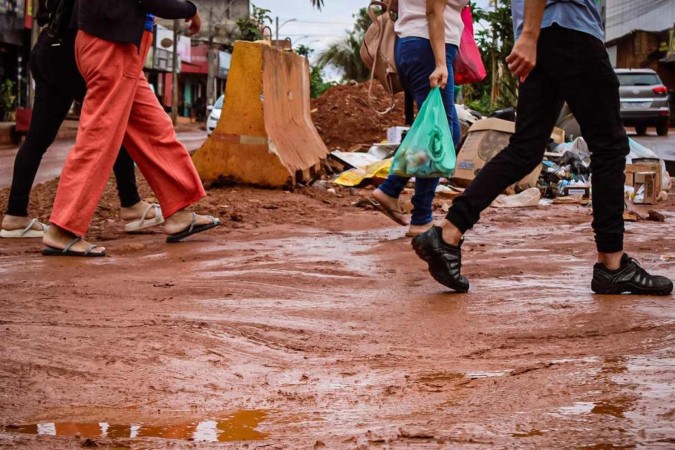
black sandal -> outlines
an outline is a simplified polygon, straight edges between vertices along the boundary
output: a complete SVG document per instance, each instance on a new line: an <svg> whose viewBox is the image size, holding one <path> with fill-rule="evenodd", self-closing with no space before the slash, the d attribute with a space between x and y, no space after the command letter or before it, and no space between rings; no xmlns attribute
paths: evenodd
<svg viewBox="0 0 675 450"><path fill-rule="evenodd" d="M178 233L170 234L167 238L166 243L177 243L186 238L192 235L206 231L216 227L221 224L220 220L216 218L211 216L206 216L211 219L211 223L209 224L196 225L197 214L193 212L191 224L184 230Z"/></svg>

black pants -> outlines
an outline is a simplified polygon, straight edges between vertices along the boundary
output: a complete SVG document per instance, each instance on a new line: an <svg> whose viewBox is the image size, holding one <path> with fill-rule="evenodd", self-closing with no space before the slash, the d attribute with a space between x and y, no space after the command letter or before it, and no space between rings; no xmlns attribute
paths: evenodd
<svg viewBox="0 0 675 450"><path fill-rule="evenodd" d="M592 152L591 165L594 222L593 226L598 251L602 253L622 252L624 229L623 212L624 208L625 158L629 151L629 144L620 116L619 83L610 63L607 52L602 42L588 34L564 28L555 25L542 30L538 44L537 65L519 89L516 130L508 146L484 167L462 195L456 199L446 218L463 232L473 227L480 217L480 213L492 203L494 199L508 187L530 173L542 161L545 148L565 100L580 124L582 134Z"/></svg>
<svg viewBox="0 0 675 450"><path fill-rule="evenodd" d="M43 31L31 55L31 71L35 80L35 100L31 123L26 139L16 155L7 211L8 215L28 217L29 195L44 153L54 141L61 126L74 100L83 101L86 90L86 86L76 66L74 52L74 36L70 36L60 43ZM115 164L114 169L122 208L132 206L141 200L137 190L134 163L126 150L122 147ZM107 177L109 174L99 174Z"/></svg>

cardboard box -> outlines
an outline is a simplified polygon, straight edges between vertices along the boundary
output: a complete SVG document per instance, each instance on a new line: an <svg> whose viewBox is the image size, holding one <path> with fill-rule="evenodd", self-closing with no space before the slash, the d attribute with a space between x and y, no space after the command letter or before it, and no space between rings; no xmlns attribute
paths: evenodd
<svg viewBox="0 0 675 450"><path fill-rule="evenodd" d="M644 194L641 200L632 199L634 203L649 204L656 204L659 196L662 184L662 173L659 159L653 159L644 158L640 159L634 159L632 164L627 164L626 169L626 183L634 188L635 194L644 186Z"/></svg>
<svg viewBox="0 0 675 450"><path fill-rule="evenodd" d="M485 164L508 145L511 136L515 131L515 123L495 118L488 118L476 122L471 128L457 158L457 166L452 180L453 184L465 187L472 181ZM542 169L540 164L529 175L514 185L521 189L525 189L537 186L537 182Z"/></svg>
<svg viewBox="0 0 675 450"><path fill-rule="evenodd" d="M591 195L591 191L590 186L580 185L573 186L566 186L563 190L564 196L577 196L581 195L581 199L590 199Z"/></svg>
<svg viewBox="0 0 675 450"><path fill-rule="evenodd" d="M394 127L387 128L387 144L400 144L402 141L405 133L410 130L410 127L405 127L398 126Z"/></svg>

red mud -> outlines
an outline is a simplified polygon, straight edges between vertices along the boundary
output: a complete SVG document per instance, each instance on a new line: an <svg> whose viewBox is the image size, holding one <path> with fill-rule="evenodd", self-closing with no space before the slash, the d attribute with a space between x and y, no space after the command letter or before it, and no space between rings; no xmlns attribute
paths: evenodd
<svg viewBox="0 0 675 450"><path fill-rule="evenodd" d="M316 99L312 99L312 119L319 133L330 151L336 148L347 150L353 147L363 145L371 145L382 140L386 135L386 131L389 127L404 124L404 97L402 93L396 95L396 107L386 115L378 115L371 107L368 100L368 93L369 83L337 85ZM379 83L375 82L373 86L372 97L372 106L379 111L385 111L391 104L392 100L391 95L386 92Z"/></svg>
<svg viewBox="0 0 675 450"><path fill-rule="evenodd" d="M589 209L577 206L553 206L523 210L489 210L465 244L465 272L472 282L470 294L451 295L427 276L426 267L413 255L404 231L376 212L352 206L360 197L341 190L342 198L312 190L288 193L237 187L211 191L198 208L225 218L225 226L178 245L164 245L161 230L138 236L122 235L113 191L109 189L95 220L90 238L105 242L112 256L96 261L41 257L39 242L0 240L0 447L33 449L96 446L103 448L223 448L223 444L196 443L192 440L235 440L228 445L238 448L420 448L624 448L674 445L675 311L672 298L594 297L589 290L593 253ZM628 223L627 249L656 272L675 276L675 240L675 202L658 205L667 222ZM53 190L53 183L35 191L33 211L45 219Z"/></svg>

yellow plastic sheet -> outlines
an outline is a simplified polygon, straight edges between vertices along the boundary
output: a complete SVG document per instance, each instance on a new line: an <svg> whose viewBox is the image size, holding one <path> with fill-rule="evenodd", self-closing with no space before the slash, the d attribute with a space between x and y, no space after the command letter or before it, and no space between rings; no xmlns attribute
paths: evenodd
<svg viewBox="0 0 675 450"><path fill-rule="evenodd" d="M354 187L360 185L365 180L375 178L386 179L389 175L392 159L390 158L369 165L362 168L356 168L342 173L333 183L346 187Z"/></svg>

